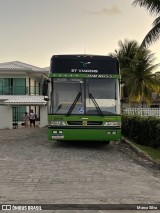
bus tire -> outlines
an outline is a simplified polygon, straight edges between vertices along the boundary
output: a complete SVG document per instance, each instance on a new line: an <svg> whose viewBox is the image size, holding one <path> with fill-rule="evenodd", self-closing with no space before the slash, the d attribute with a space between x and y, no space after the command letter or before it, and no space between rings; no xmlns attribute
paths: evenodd
<svg viewBox="0 0 160 213"><path fill-rule="evenodd" d="M105 144L110 144L110 141L105 141Z"/></svg>

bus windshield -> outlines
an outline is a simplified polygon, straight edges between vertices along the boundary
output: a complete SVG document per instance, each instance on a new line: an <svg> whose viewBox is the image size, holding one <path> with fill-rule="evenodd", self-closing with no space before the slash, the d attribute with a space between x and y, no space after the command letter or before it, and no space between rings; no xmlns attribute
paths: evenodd
<svg viewBox="0 0 160 213"><path fill-rule="evenodd" d="M116 115L120 114L119 90L119 79L107 79L105 78L101 79L89 78L91 79L63 78L53 78L52 81L52 87L54 89L51 95L51 113L56 114L61 114L69 116L70 115L99 115L101 116L106 115Z"/></svg>

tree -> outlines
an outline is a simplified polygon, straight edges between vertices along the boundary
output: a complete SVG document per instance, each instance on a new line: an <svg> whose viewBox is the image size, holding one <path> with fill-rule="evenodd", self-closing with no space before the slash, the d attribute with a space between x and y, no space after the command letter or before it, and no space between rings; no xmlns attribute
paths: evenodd
<svg viewBox="0 0 160 213"><path fill-rule="evenodd" d="M156 72L155 75L155 79L157 82L158 86L155 92L155 94L156 98L155 98L157 103L158 101L160 104L160 72Z"/></svg>
<svg viewBox="0 0 160 213"><path fill-rule="evenodd" d="M150 64L155 59L153 55L154 54L151 54L149 50L145 49L139 49L135 55L134 59L130 62L130 67L122 69L122 80L124 77L124 81L128 89L129 101L132 102L141 102L143 106L144 101L150 103L152 99L152 92L157 90L158 84L157 80L156 82L155 79L155 74L151 73L157 68L158 64L154 65Z"/></svg>
<svg viewBox="0 0 160 213"><path fill-rule="evenodd" d="M114 53L109 54L116 57L119 59L121 71L122 80L123 84L127 87L128 91L128 97L130 102L141 102L143 106L144 101L145 102L151 102L152 96L152 92L157 90L160 81L158 81L156 75L152 72L160 65L158 64L154 64L155 58L153 53L148 49L144 48L140 48L139 44L135 41L131 41L125 40L124 42L120 41L119 42L119 49L114 51L116 52Z"/></svg>
<svg viewBox="0 0 160 213"><path fill-rule="evenodd" d="M115 53L111 53L110 55L114 57L118 58L120 65L121 69L128 67L129 67L130 63L130 62L134 57L135 53L139 47L138 42L134 40L128 41L130 40L125 39L123 43L120 39L120 41L118 41L119 49L117 50L116 48Z"/></svg>
<svg viewBox="0 0 160 213"><path fill-rule="evenodd" d="M141 7L145 7L150 13L152 15L156 15L157 18L156 18L152 24L153 26L149 32L147 34L143 40L141 44L142 47L146 47L152 44L152 43L157 41L160 37L160 15L159 17L160 13L160 1L158 0L134 0L132 4L135 6L138 5Z"/></svg>

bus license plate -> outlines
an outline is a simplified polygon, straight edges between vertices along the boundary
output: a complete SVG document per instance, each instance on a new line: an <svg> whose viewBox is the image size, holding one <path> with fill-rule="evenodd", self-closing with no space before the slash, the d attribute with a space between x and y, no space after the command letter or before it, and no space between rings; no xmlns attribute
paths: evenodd
<svg viewBox="0 0 160 213"><path fill-rule="evenodd" d="M52 139L63 139L65 137L63 136L52 136Z"/></svg>

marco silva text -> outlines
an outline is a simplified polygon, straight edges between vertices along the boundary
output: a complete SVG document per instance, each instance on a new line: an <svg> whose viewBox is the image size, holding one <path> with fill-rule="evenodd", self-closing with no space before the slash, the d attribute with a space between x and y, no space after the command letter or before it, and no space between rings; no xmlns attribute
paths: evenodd
<svg viewBox="0 0 160 213"><path fill-rule="evenodd" d="M155 205L137 205L137 210L158 210L158 207Z"/></svg>

